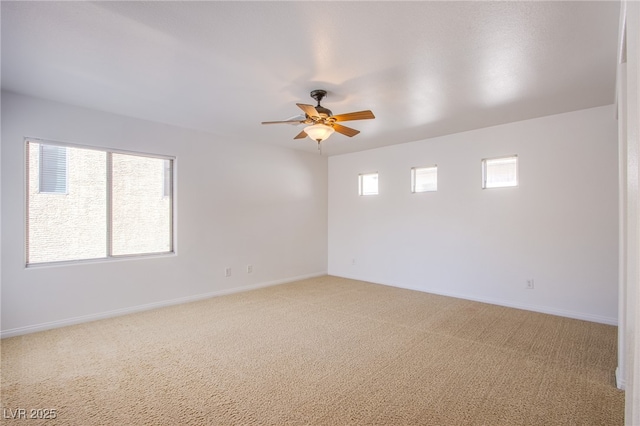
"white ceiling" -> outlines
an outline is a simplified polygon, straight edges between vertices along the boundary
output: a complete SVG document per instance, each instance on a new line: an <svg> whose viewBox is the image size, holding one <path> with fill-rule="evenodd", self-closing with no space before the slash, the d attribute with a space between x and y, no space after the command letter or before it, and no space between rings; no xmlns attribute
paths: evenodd
<svg viewBox="0 0 640 426"><path fill-rule="evenodd" d="M212 132L231 144L249 140L315 152L317 144L309 139L292 140L302 128L286 125L261 126L261 121L286 119L300 113L295 102L314 104L308 93L315 88L330 92L322 104L335 114L371 109L377 119L344 123L363 132L351 139L337 133L323 143L323 153L332 155L406 142L562 112L614 103L619 11L619 2L203 2L1 2L2 89L115 113Z"/></svg>

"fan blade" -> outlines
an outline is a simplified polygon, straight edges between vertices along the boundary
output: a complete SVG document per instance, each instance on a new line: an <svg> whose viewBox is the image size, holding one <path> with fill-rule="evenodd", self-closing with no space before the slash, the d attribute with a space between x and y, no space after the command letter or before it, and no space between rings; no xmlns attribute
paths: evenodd
<svg viewBox="0 0 640 426"><path fill-rule="evenodd" d="M305 112L305 114L309 116L310 117L320 117L319 113L318 112L315 108L315 107L311 105L301 104L297 103L296 105Z"/></svg>
<svg viewBox="0 0 640 426"><path fill-rule="evenodd" d="M340 133L349 137L352 137L360 133L360 131L344 126L337 124L333 124L332 128L333 127L335 131Z"/></svg>
<svg viewBox="0 0 640 426"><path fill-rule="evenodd" d="M304 130L299 133L299 134L294 137L294 139L302 139L307 137L308 136L305 132Z"/></svg>
<svg viewBox="0 0 640 426"><path fill-rule="evenodd" d="M371 110L367 110L363 111L349 113L336 115L332 117L336 122L345 121L357 120L372 119L376 118L375 117Z"/></svg>
<svg viewBox="0 0 640 426"><path fill-rule="evenodd" d="M303 119L302 121L298 120L286 120L284 121L270 121L260 123L262 124L278 124L282 123L291 124L298 124L306 122Z"/></svg>

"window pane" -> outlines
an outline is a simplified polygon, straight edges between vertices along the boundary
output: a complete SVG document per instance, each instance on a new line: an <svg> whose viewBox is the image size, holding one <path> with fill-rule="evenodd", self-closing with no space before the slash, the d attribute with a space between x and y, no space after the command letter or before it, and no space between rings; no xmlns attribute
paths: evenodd
<svg viewBox="0 0 640 426"><path fill-rule="evenodd" d="M359 183L360 195L374 195L378 194L378 173L372 173L368 174L363 174L359 175Z"/></svg>
<svg viewBox="0 0 640 426"><path fill-rule="evenodd" d="M65 160L68 177L68 193L63 196L39 191L38 185L42 180L39 175L41 169L40 160L41 144L28 142L28 172L27 263L35 263L97 258L103 258L107 255L106 210L106 153L98 151L68 147L60 149L51 149L42 143L44 153L66 151Z"/></svg>
<svg viewBox="0 0 640 426"><path fill-rule="evenodd" d="M168 161L170 172L172 167L172 161L149 157L112 153L112 255L121 255L171 252L172 248L171 228L172 196L165 196L165 162Z"/></svg>
<svg viewBox="0 0 640 426"><path fill-rule="evenodd" d="M412 173L412 193L420 192L437 191L437 166L431 166L433 167L415 168L411 169Z"/></svg>
<svg viewBox="0 0 640 426"><path fill-rule="evenodd" d="M517 156L510 157L487 159L483 160L484 184L483 188L510 187L517 186Z"/></svg>

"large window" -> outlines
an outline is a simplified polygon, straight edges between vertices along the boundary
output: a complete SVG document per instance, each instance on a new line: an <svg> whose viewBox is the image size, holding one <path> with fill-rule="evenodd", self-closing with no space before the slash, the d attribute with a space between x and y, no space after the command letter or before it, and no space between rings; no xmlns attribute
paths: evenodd
<svg viewBox="0 0 640 426"><path fill-rule="evenodd" d="M510 157L505 157L485 159L482 160L482 188L514 187L518 185L517 156L508 156Z"/></svg>
<svg viewBox="0 0 640 426"><path fill-rule="evenodd" d="M106 258L120 256L168 253L173 252L173 158L117 152L86 147L68 146L37 140L28 140L26 144L27 156L27 201L26 264L31 264Z"/></svg>

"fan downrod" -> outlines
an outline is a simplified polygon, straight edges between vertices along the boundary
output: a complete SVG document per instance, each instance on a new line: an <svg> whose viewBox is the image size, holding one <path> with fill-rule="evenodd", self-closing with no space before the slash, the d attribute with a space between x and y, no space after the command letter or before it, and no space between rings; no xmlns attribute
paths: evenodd
<svg viewBox="0 0 640 426"><path fill-rule="evenodd" d="M319 89L318 90L314 90L310 92L310 96L318 102L315 108L318 113L323 117L327 118L333 116L332 111L320 105L321 100L327 95L327 91Z"/></svg>

